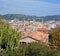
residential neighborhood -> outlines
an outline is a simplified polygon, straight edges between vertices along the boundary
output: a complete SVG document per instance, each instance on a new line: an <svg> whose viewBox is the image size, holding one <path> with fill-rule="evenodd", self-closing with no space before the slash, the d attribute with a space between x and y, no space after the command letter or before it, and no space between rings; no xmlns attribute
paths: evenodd
<svg viewBox="0 0 60 56"><path fill-rule="evenodd" d="M27 43L40 41L44 42L48 44L49 39L49 35L48 31L55 28L60 27L60 22L56 21L58 22L54 21L49 21L45 22L41 21L43 22L33 21L23 21L15 20L11 20L7 22L9 23L9 25L14 29L21 33L22 37L21 36L20 42L23 42L21 43L26 42Z"/></svg>

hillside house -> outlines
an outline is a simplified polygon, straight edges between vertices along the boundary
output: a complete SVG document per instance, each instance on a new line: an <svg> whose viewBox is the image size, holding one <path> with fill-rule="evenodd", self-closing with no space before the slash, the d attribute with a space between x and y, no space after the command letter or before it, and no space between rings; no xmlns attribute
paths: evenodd
<svg viewBox="0 0 60 56"><path fill-rule="evenodd" d="M40 42L48 43L48 37L49 35L46 29L39 29L35 32L33 32L29 34L28 35L21 38L20 43L28 43L42 41Z"/></svg>

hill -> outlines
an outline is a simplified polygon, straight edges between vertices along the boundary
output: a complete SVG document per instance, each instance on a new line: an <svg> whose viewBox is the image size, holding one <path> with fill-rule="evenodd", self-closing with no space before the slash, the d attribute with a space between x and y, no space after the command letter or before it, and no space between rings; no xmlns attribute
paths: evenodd
<svg viewBox="0 0 60 56"><path fill-rule="evenodd" d="M19 20L24 20L31 21L29 20L41 21L43 19L45 21L53 20L58 21L60 21L60 15L56 15L46 16L39 16L41 17L36 16L32 16L21 14L8 14L4 15L0 15L3 16L4 19L9 20L15 19L15 18Z"/></svg>

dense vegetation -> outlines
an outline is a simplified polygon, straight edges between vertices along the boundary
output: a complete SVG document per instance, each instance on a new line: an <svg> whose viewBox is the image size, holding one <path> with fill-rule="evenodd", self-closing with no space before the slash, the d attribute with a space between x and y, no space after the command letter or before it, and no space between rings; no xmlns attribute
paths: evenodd
<svg viewBox="0 0 60 56"><path fill-rule="evenodd" d="M53 49L53 50L49 48L50 47L45 44L40 42L38 43L31 43L27 45L28 44L23 45L19 45L17 49L14 50L14 56L60 56L60 52L55 49Z"/></svg>
<svg viewBox="0 0 60 56"><path fill-rule="evenodd" d="M50 44L51 46L59 50L60 50L60 28L54 28L56 29L52 29L50 32L50 39L49 37Z"/></svg>
<svg viewBox="0 0 60 56"><path fill-rule="evenodd" d="M58 21L60 21L60 15L56 15L46 16L38 16L40 17L36 16L32 16L21 14L8 14L4 15L0 15L3 16L4 19L8 19L9 20L17 18L17 19L21 20L25 20L30 21L30 20L41 21L43 19L45 21L53 20Z"/></svg>
<svg viewBox="0 0 60 56"><path fill-rule="evenodd" d="M19 42L18 44L19 41L21 36L19 32L18 34L17 31L12 29L13 28L9 27L10 26L6 23L0 21L0 48L1 50L0 51L3 50L3 56L9 56L7 52L10 52L7 50L11 50L11 51L18 46Z"/></svg>

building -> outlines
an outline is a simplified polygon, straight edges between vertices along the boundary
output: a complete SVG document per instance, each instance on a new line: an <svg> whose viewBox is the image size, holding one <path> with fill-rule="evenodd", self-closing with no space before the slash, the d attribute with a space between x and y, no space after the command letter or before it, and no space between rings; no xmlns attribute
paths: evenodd
<svg viewBox="0 0 60 56"><path fill-rule="evenodd" d="M28 43L42 41L40 42L48 43L48 37L49 35L46 29L39 29L35 32L33 32L29 34L28 35L23 37L20 39L20 43Z"/></svg>

